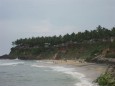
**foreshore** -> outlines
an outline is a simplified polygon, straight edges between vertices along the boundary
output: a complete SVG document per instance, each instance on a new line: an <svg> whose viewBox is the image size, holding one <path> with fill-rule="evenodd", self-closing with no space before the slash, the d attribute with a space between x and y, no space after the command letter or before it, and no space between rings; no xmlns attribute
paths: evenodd
<svg viewBox="0 0 115 86"><path fill-rule="evenodd" d="M54 63L52 64L54 65L63 66L71 68L75 68L77 72L84 74L86 77L87 78L91 80L92 81L96 80L97 78L98 77L105 72L108 66L104 64L100 64L92 63L77 61L78 60L74 61L76 60L65 60L67 61L63 60L48 60L49 63L49 61Z"/></svg>

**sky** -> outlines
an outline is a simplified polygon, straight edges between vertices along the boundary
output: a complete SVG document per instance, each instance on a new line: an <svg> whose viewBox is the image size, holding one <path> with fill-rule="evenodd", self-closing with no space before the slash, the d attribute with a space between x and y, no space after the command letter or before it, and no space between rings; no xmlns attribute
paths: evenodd
<svg viewBox="0 0 115 86"><path fill-rule="evenodd" d="M62 35L69 33L71 34L73 32L78 33L76 32L87 30L91 30L96 29L97 26L100 25L104 27L109 28L115 27L115 0L0 0L0 55L7 54L11 53L10 52L10 48L12 47L12 42L16 40L21 38L25 38L41 36L45 36Z"/></svg>

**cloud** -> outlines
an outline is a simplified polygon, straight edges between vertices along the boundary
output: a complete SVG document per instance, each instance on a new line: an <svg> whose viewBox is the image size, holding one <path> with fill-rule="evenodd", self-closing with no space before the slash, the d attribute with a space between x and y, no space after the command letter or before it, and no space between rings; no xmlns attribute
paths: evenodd
<svg viewBox="0 0 115 86"><path fill-rule="evenodd" d="M50 22L46 20L41 20L43 21L37 22L39 23L34 26L31 26L30 30L31 29L30 31L35 32L39 32L37 33L42 32L40 33L44 32L42 33L46 32L46 33L50 31L51 31L51 30L53 26Z"/></svg>
<svg viewBox="0 0 115 86"><path fill-rule="evenodd" d="M53 24L52 23L51 21L47 20L43 20L41 21L37 24L36 25L29 28L29 31L35 33L39 33L38 37L39 35L42 36L48 36L59 35L63 35L67 33L77 32L80 30L76 28L78 27L71 25L69 25L57 26Z"/></svg>
<svg viewBox="0 0 115 86"><path fill-rule="evenodd" d="M115 20L115 4L114 6L115 0L0 0L0 49L0 53L1 51L5 52L5 50L8 52L9 48L10 50L9 45L11 48L11 42L14 41L19 38L31 37L34 36L34 37L39 36L43 36L62 35L69 33L71 34L73 32L77 33L79 31L84 31L86 28L87 30L94 29L99 25L109 28L113 27ZM3 48L6 50L1 49L2 48Z"/></svg>
<svg viewBox="0 0 115 86"><path fill-rule="evenodd" d="M48 36L57 35L61 35L61 34L63 35L67 33L77 32L80 30L76 27L78 26L70 25L64 25L58 26L52 23L53 22L49 20L51 19L45 19L43 20L34 22L32 21L25 21L27 20L20 21L16 21L16 22L12 20L12 21L10 20L0 21L0 30L2 33L0 35L0 40L3 40L2 36L3 37L6 39L17 40L15 39L22 38L36 36Z"/></svg>

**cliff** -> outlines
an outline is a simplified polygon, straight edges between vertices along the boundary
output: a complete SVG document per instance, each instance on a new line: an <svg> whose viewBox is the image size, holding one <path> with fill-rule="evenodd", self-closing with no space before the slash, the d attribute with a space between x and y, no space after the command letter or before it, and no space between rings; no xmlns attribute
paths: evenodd
<svg viewBox="0 0 115 86"><path fill-rule="evenodd" d="M10 55L11 56L15 57L16 58L18 57L20 59L26 59L24 60L29 59L76 59L74 60L80 59L84 59L86 61L90 61L100 63L106 63L108 62L115 63L115 47L112 46L115 44L114 42L97 42L95 43L84 43L78 44L72 43L67 45L65 44L59 44L58 46L54 46L44 47L41 49L33 47L35 48L22 48L18 47L18 48L16 47L11 50Z"/></svg>
<svg viewBox="0 0 115 86"><path fill-rule="evenodd" d="M113 62L114 64L115 54L115 27L114 27L110 30L111 29L107 29L103 27L101 27L100 25L95 29L97 30L93 30L89 31L85 30L84 32L73 33L71 34L67 34L63 36L58 36L36 37L22 39L18 39L11 43L15 46L11 48L11 51L9 55L13 57L13 58L26 59L76 59L83 59L87 61L100 62Z"/></svg>

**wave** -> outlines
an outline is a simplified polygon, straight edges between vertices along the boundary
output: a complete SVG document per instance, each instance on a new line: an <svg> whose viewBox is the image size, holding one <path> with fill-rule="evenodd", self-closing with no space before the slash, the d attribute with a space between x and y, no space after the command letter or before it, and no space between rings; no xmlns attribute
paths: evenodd
<svg viewBox="0 0 115 86"><path fill-rule="evenodd" d="M95 85L87 79L85 75L81 73L75 71L75 68L69 68L58 66L56 67L49 67L51 68L55 71L62 72L66 74L68 74L72 76L73 78L77 78L80 82L78 82L74 85L77 86L98 86L96 85Z"/></svg>
<svg viewBox="0 0 115 86"><path fill-rule="evenodd" d="M39 60L35 62L41 63L45 63L52 64L53 62L54 61L49 61L45 60L47 61L42 61Z"/></svg>
<svg viewBox="0 0 115 86"><path fill-rule="evenodd" d="M8 66L13 65L24 64L24 62L11 62L9 63L0 63L0 66Z"/></svg>
<svg viewBox="0 0 115 86"><path fill-rule="evenodd" d="M46 68L44 67L52 69L53 71L62 72L66 74L68 74L72 76L74 78L79 80L80 81L76 83L75 86L99 86L95 84L88 80L84 74L77 72L76 72L75 68L68 68L61 66L45 66L41 65L43 66L39 65L31 65L34 67Z"/></svg>
<svg viewBox="0 0 115 86"><path fill-rule="evenodd" d="M30 66L35 67L43 68L47 66L43 66L39 65L41 66L35 64Z"/></svg>

